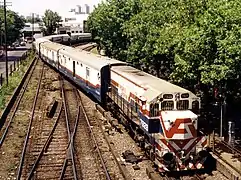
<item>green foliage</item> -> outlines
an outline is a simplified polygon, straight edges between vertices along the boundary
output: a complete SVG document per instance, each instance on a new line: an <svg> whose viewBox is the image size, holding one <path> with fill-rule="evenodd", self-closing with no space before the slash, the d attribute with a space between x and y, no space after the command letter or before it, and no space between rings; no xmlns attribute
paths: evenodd
<svg viewBox="0 0 241 180"><path fill-rule="evenodd" d="M25 20L21 15L20 17L17 13L13 12L15 11L7 10L7 33L8 31L7 40L7 44L12 44L10 43L14 42L18 37L19 39L20 33L21 35L20 30L22 30L24 26ZM2 7L0 10L0 24L1 38L4 39L4 11Z"/></svg>
<svg viewBox="0 0 241 180"><path fill-rule="evenodd" d="M105 3L103 2L99 5L88 19L87 23L89 28L96 40L101 46L101 47L105 49L107 55L122 59L125 59L125 55L124 50L125 52L128 42L126 37L123 33L123 24L130 19L133 15L137 13L139 8L139 0L130 0L126 1L112 0L107 0Z"/></svg>
<svg viewBox="0 0 241 180"><path fill-rule="evenodd" d="M34 52L31 52L25 61L24 59L21 64L18 71L13 72L11 76L9 76L9 79L8 86L5 82L3 85L0 89L0 109L4 109L6 104L6 98L10 96L11 96L15 89L19 84L19 82L20 82L30 63L34 56Z"/></svg>
<svg viewBox="0 0 241 180"><path fill-rule="evenodd" d="M57 12L54 12L48 9L45 12L43 19L43 21L47 29L46 35L48 35L53 34L55 30L58 25L58 24L61 20L61 18Z"/></svg>
<svg viewBox="0 0 241 180"><path fill-rule="evenodd" d="M218 87L234 95L239 93L241 89L241 37L241 4L239 0L232 0L228 1L224 0L129 0L122 1L114 0L109 0L100 4L91 15L88 20L88 25L93 35L102 48L106 49L107 55L112 56L131 63L137 67L142 69L159 77L170 80L192 90L198 85L201 90L214 87Z"/></svg>

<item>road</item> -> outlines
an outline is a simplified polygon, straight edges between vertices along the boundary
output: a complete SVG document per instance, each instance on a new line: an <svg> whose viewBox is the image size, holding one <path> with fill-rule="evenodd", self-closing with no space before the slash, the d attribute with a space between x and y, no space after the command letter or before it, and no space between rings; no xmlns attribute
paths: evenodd
<svg viewBox="0 0 241 180"><path fill-rule="evenodd" d="M15 61L23 55L27 50L31 48L31 44L27 44L26 46L17 47L16 50L10 51L8 51L8 62L9 72L7 73L10 73L10 65L15 63L13 62ZM6 68L5 64L6 66L5 61L5 57L4 55L1 59L0 57L0 74L3 73L3 77L5 77Z"/></svg>

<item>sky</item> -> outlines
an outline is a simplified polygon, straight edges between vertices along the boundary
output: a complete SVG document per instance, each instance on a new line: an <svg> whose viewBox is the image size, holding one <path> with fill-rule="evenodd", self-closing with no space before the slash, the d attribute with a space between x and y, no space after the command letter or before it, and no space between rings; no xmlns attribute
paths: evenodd
<svg viewBox="0 0 241 180"><path fill-rule="evenodd" d="M75 8L77 4L78 5L82 5L87 4L90 6L97 5L102 0L10 0L6 2L12 2L12 6L9 6L8 8L14 11L19 13L21 15L27 16L31 14L32 13L37 13L35 14L43 15L45 10L48 9L50 9L57 12L61 15L62 15L67 12L72 8Z"/></svg>

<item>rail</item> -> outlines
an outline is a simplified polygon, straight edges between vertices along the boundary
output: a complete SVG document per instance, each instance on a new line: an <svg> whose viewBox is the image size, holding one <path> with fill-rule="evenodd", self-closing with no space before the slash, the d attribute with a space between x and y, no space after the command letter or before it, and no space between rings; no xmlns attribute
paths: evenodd
<svg viewBox="0 0 241 180"><path fill-rule="evenodd" d="M22 149L21 157L18 170L17 175L17 180L20 180L22 172L22 171L24 160L25 155L28 142L29 138L32 125L33 119L34 119L35 109L37 102L39 92L41 84L41 82L43 74L44 68L44 63L42 68L40 77L38 81L38 85L35 96L32 109L31 116L28 128L26 137L25 138L23 150Z"/></svg>
<svg viewBox="0 0 241 180"><path fill-rule="evenodd" d="M236 148L229 145L226 141L219 139L218 140L219 142L224 145L229 149L231 149L229 150L233 153L234 153L238 154L241 158L241 151ZM216 139L217 139L217 138L216 137Z"/></svg>
<svg viewBox="0 0 241 180"><path fill-rule="evenodd" d="M27 179L30 180L31 180L31 179L36 168L41 158L46 151L49 145L52 138L53 138L53 134L57 126L58 122L59 121L62 110L62 108L63 104L61 102L60 111L61 112L59 112L54 124L54 125L46 141L45 142L45 143L38 156L33 165L32 169L31 169Z"/></svg>
<svg viewBox="0 0 241 180"><path fill-rule="evenodd" d="M33 66L36 59L36 57L34 57L28 68L23 77L17 88L15 90L12 96L7 105L3 111L2 115L0 119L0 131L5 122L7 117L9 114L16 100L16 99L20 92L29 73L32 67Z"/></svg>
<svg viewBox="0 0 241 180"><path fill-rule="evenodd" d="M100 149L95 136L92 130L92 129L89 118L88 117L82 101L81 98L80 94L79 96L80 100L80 107L82 110L88 126L91 136L97 151L99 157L103 168L104 168L105 173L107 180L111 180L111 178L106 166L104 162L104 160L101 153Z"/></svg>
<svg viewBox="0 0 241 180"><path fill-rule="evenodd" d="M119 169L120 170L122 175L126 180L130 179L123 169L121 164L119 162L112 147L111 146L110 142L109 141L102 128L101 127L102 134L103 134L106 141L110 150L111 150L111 154L112 153L117 164ZM104 112L106 111L98 104L95 104L95 106L96 110L100 112L104 117L110 121L111 121L111 120L110 116L106 115L108 114ZM98 123L100 127L100 123L98 121Z"/></svg>
<svg viewBox="0 0 241 180"><path fill-rule="evenodd" d="M9 108L6 113L4 111L4 116L7 115L8 115L14 104L13 102L12 104L13 99L15 100L19 94L22 88L22 91L17 102L12 114L10 118L3 134L0 140L0 149L2 145L3 144L7 134L10 126L14 118L19 106L25 92L27 88L29 83L34 70L33 69L35 69L31 67L36 66L37 62L37 60L36 62L34 57L34 59L28 68L28 69L25 74L16 90L15 91L12 97L7 106ZM28 80L26 82L27 75L30 73L30 76ZM2 117L0 121L3 121L3 119ZM30 72L29 71L32 69L32 71ZM35 61L35 65L34 63Z"/></svg>
<svg viewBox="0 0 241 180"><path fill-rule="evenodd" d="M64 81L62 77L60 75L60 85L62 94L64 109L65 114L65 118L67 129L69 141L69 146L67 155L62 168L60 178L61 180L63 179L65 170L67 165L68 160L68 156L70 153L70 157L72 162L72 166L74 177L75 180L77 180L78 179L77 174L76 166L74 158L74 151L73 146L74 148L73 142L73 138L75 134L78 122L79 116L79 111L77 114L76 121L75 125L74 130L75 131L71 132L69 122L69 120L67 108L66 96L64 88Z"/></svg>

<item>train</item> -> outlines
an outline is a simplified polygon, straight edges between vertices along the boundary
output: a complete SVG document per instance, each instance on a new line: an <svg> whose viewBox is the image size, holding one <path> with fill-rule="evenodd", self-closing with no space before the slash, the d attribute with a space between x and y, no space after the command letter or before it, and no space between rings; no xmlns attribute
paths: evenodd
<svg viewBox="0 0 241 180"><path fill-rule="evenodd" d="M154 163L157 169L160 173L175 172L204 169L207 158L207 138L204 134L200 134L198 128L198 120L200 113L200 98L188 90L156 77L133 67L128 63L104 56L95 54L82 50L73 48L63 44L68 44L71 40L69 35L60 35L43 37L35 40L34 45L37 53L40 58L59 72L69 78L82 89L93 96L102 106L108 107L120 115L121 122L130 127L135 135L134 138ZM75 40L85 41L91 40L91 34L87 33L72 34Z"/></svg>

